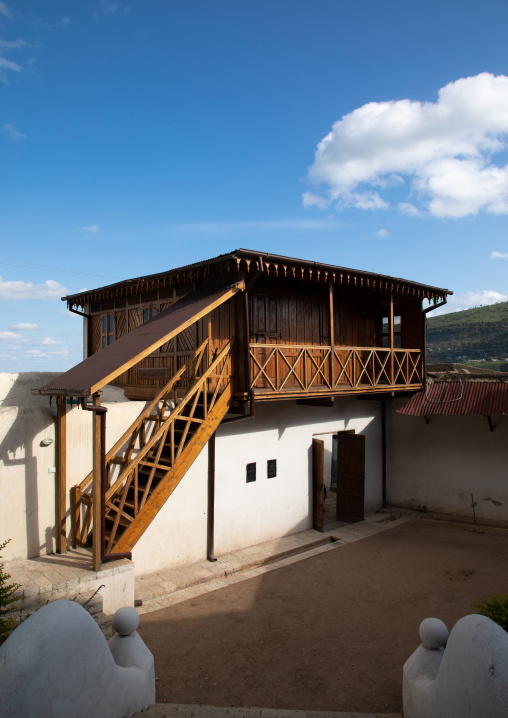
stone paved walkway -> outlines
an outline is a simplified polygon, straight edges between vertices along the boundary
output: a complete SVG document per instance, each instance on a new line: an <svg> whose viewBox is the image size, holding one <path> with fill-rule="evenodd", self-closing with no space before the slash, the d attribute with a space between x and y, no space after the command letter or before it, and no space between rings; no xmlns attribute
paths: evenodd
<svg viewBox="0 0 508 718"><path fill-rule="evenodd" d="M225 708L212 706L184 705L162 703L153 705L146 711L136 713L133 718L402 718L401 714L392 714L320 711L310 711L260 708L232 707Z"/></svg>
<svg viewBox="0 0 508 718"><path fill-rule="evenodd" d="M327 525L324 534L312 529L230 553L222 555L214 562L204 561L183 567L179 567L140 577L136 579L135 597L143 602L137 609L140 614L157 610L252 577L336 548L373 535L409 520L404 518L393 519L387 513L374 513L367 516L364 521L353 524L335 522Z"/></svg>
<svg viewBox="0 0 508 718"><path fill-rule="evenodd" d="M136 578L135 585L135 597L143 602L138 608L140 614L156 610L278 568L372 535L409 520L405 518L392 519L389 514L380 512L368 515L365 520L354 524L335 522L328 524L324 533L311 529L223 555L214 562L205 560L197 563L178 567ZM10 582L22 584L23 604L24 611L32 612L50 600L61 598L75 599L82 603L88 599L108 575L126 571L134 571L134 564L126 559L103 565L98 573L90 571L90 552L86 549L70 549L67 553L42 556L32 559L5 562L5 569L11 576ZM99 613L102 601L99 593L96 600ZM100 624L105 623L101 616Z"/></svg>

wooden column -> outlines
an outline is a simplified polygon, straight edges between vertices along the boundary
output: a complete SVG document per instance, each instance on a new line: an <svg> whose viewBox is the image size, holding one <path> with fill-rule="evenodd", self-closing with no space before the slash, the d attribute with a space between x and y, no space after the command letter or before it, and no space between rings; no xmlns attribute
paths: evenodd
<svg viewBox="0 0 508 718"><path fill-rule="evenodd" d="M393 292L390 293L390 311L389 316L390 356L390 380L392 386L394 383L394 321L393 298Z"/></svg>
<svg viewBox="0 0 508 718"><path fill-rule="evenodd" d="M92 496L93 500L92 507L93 534L92 555L92 567L94 571L99 571L101 564L101 418L99 413L95 412L92 414L93 428L93 473ZM98 392L93 395L93 406L100 406L100 400L101 392Z"/></svg>
<svg viewBox="0 0 508 718"><path fill-rule="evenodd" d="M330 381L332 388L335 388L335 347L334 324L334 308L333 281L329 280L329 309L330 331L330 344L331 348L330 363Z"/></svg>
<svg viewBox="0 0 508 718"><path fill-rule="evenodd" d="M66 397L57 397L56 447L56 527L57 531L56 542L56 549L57 553L66 553Z"/></svg>

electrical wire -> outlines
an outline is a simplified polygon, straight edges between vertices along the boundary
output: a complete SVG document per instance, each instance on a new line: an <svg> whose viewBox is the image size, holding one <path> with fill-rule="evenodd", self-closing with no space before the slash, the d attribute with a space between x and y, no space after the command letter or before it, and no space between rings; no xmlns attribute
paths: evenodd
<svg viewBox="0 0 508 718"><path fill-rule="evenodd" d="M122 279L122 277L108 275L96 274L60 269L52 267L44 266L32 265L22 261L23 260L5 260L0 257L0 265L12 266L22 268L36 269L56 272L68 274L73 274L85 276L98 277L112 279Z"/></svg>

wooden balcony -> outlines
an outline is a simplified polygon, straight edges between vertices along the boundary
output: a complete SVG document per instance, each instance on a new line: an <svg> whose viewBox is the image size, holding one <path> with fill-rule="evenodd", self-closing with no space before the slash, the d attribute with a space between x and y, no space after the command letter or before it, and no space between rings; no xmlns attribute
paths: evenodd
<svg viewBox="0 0 508 718"><path fill-rule="evenodd" d="M251 386L258 400L279 398L292 398L306 396L381 392L421 388L423 381L423 370L422 351L418 349L400 349L342 346L338 347L280 344L250 344L251 375L252 379Z"/></svg>

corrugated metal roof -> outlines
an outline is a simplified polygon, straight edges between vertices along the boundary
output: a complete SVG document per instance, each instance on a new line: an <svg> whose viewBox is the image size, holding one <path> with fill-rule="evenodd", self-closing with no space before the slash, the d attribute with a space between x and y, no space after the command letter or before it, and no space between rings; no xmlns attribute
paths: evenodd
<svg viewBox="0 0 508 718"><path fill-rule="evenodd" d="M70 305L81 304L97 294L109 294L128 293L135 290L139 292L139 287L147 283L164 282L168 278L178 275L199 274L199 270L207 270L214 265L220 265L226 263L238 264L242 262L253 262L257 269L261 268L262 262L266 268L282 267L282 275L286 277L286 270L291 269L287 276L291 276L291 271L297 269L318 274L334 276L338 283L349 278L355 286L363 286L364 281L376 280L398 285L402 288L420 291L435 298L442 297L453 294L450 290L390 276L313 261L278 255L246 249L238 249L229 253L174 269L159 273L125 280L109 285L63 297Z"/></svg>
<svg viewBox="0 0 508 718"><path fill-rule="evenodd" d="M180 332L184 325L189 325L214 309L242 288L242 282L225 287L195 291L135 329L88 358L39 389L39 394L79 397L89 396L111 381Z"/></svg>
<svg viewBox="0 0 508 718"><path fill-rule="evenodd" d="M485 381L460 381L436 381L414 395L404 407L398 410L398 413L413 416L448 415L465 415L500 416L508 414L508 384L503 382Z"/></svg>

